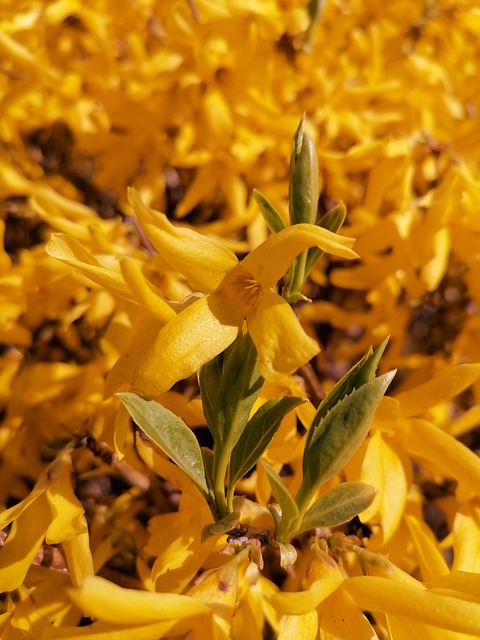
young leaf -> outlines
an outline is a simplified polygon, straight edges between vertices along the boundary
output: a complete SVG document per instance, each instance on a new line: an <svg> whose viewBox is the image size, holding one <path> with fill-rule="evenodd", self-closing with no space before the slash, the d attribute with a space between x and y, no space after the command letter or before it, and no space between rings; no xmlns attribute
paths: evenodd
<svg viewBox="0 0 480 640"><path fill-rule="evenodd" d="M262 193L255 189L253 191L253 196L269 228L272 233L277 233L287 227L282 217L273 205Z"/></svg>
<svg viewBox="0 0 480 640"><path fill-rule="evenodd" d="M338 471L343 467L360 445L366 436L376 409L396 371L391 371L368 382L339 401L320 422L316 436L306 447L303 463L304 474L301 486L295 500L301 511L305 510L316 489L325 483Z"/></svg>
<svg viewBox="0 0 480 640"><path fill-rule="evenodd" d="M331 489L322 495L308 510L296 531L291 532L292 536L317 527L333 527L347 522L370 505L373 501L377 493L376 489L370 485L360 482L345 482Z"/></svg>
<svg viewBox="0 0 480 640"><path fill-rule="evenodd" d="M294 397L282 397L270 400L260 407L247 424L240 438L232 452L230 464L230 484L233 485L252 468L263 453L274 436L286 414L304 401L300 398Z"/></svg>
<svg viewBox="0 0 480 640"><path fill-rule="evenodd" d="M181 469L187 473L208 501L209 495L201 450L193 432L183 421L157 402L145 399L132 393L125 392L117 394L136 423L148 437L168 455Z"/></svg>
<svg viewBox="0 0 480 640"><path fill-rule="evenodd" d="M312 446L320 435L322 431L327 425L322 422L324 418L332 408L336 406L338 402L351 393L354 389L358 389L364 384L373 380L380 359L385 349L388 342L388 337L373 350L371 348L357 364L352 367L335 385L329 393L323 400L318 407L314 417L308 434L305 452Z"/></svg>
<svg viewBox="0 0 480 640"><path fill-rule="evenodd" d="M221 416L219 414L219 392L221 388L222 372L224 354L222 353L201 367L198 372L198 379L202 402L202 406L207 424L213 436L215 442L221 442L222 434Z"/></svg>
<svg viewBox="0 0 480 640"><path fill-rule="evenodd" d="M263 465L274 496L280 506L282 513L279 529L277 531L280 541L284 541L281 535L282 531L287 529L290 524L298 518L299 513L298 508L296 503L280 477L268 463L264 460L261 461Z"/></svg>
<svg viewBox="0 0 480 640"><path fill-rule="evenodd" d="M221 450L223 455L229 455L238 440L249 418L251 409L260 392L264 380L257 371L257 355L250 335L240 335L230 347L211 362L201 368L199 375L199 381L205 415L216 445L216 451Z"/></svg>

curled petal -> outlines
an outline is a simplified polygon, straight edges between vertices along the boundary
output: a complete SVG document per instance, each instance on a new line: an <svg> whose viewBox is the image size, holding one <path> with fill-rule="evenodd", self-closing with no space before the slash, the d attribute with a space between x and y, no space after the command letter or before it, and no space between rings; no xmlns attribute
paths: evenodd
<svg viewBox="0 0 480 640"><path fill-rule="evenodd" d="M255 311L247 317L247 326L256 347L259 360L259 371L267 379L272 380L292 372L315 356L319 351L319 347L315 341L306 334L290 305L278 295L270 291L265 291Z"/></svg>
<svg viewBox="0 0 480 640"><path fill-rule="evenodd" d="M28 509L22 512L12 525L6 541L0 551L0 592L11 591L17 588L22 584L44 538L51 519L49 505L45 492L32 503Z"/></svg>
<svg viewBox="0 0 480 640"><path fill-rule="evenodd" d="M355 239L339 235L311 224L304 223L291 226L271 236L263 243L252 251L242 262L245 269L254 275L261 285L266 288L271 288L288 270L295 257L305 250L311 247L318 247L324 251L343 258L352 259L359 257L352 249Z"/></svg>
<svg viewBox="0 0 480 640"><path fill-rule="evenodd" d="M120 267L122 275L132 291L139 304L156 318L160 323L164 324L176 316L173 310L163 298L159 292L154 291L152 285L148 282L143 274L140 263L128 258L124 258L120 260Z"/></svg>
<svg viewBox="0 0 480 640"><path fill-rule="evenodd" d="M208 293L215 291L226 273L236 265L238 261L234 253L216 241L185 227L178 227L171 224L165 215L146 206L141 200L138 194L134 189L129 189L129 199L141 226L163 259L174 269L180 272L186 277L193 289Z"/></svg>
<svg viewBox="0 0 480 640"><path fill-rule="evenodd" d="M225 297L219 292L198 300L186 308L172 320L161 330L142 363L136 368L132 385L142 393L149 396L157 395L171 388L174 383L191 375L202 365L209 361L229 346L235 339L238 333L239 327L225 311Z"/></svg>
<svg viewBox="0 0 480 640"><path fill-rule="evenodd" d="M129 301L135 301L128 287L124 281L121 275L113 270L105 268L92 254L87 251L80 242L62 233L53 233L50 238L46 246L46 251L50 256L58 259L65 263L78 269L94 282L109 291L120 296Z"/></svg>

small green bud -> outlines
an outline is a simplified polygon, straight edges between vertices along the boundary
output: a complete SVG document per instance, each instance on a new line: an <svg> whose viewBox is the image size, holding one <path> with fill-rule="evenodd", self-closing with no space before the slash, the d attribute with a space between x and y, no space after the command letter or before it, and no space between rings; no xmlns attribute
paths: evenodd
<svg viewBox="0 0 480 640"><path fill-rule="evenodd" d="M290 162L289 207L291 224L306 223L315 224L317 213L319 192L318 181L319 170L316 151L312 138L304 131L305 123L305 115L304 115L295 134Z"/></svg>

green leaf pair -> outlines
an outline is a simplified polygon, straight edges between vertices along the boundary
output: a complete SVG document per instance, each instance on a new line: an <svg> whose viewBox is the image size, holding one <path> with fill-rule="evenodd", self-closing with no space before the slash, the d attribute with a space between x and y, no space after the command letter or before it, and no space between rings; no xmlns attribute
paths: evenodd
<svg viewBox="0 0 480 640"><path fill-rule="evenodd" d="M319 406L310 427L305 447L302 468L303 478L295 499L290 495L282 480L273 469L264 463L273 494L280 506L283 515L276 519L276 530L278 541L285 543L297 535L311 528L336 526L347 521L370 505L375 496L375 489L362 483L344 483L325 493L310 506L311 501L319 489L347 463L366 437L375 411L394 375L394 370L375 379L375 370L387 343L386 339L374 351L370 350L334 387Z"/></svg>
<svg viewBox="0 0 480 640"><path fill-rule="evenodd" d="M238 521L239 516L234 507L235 486L242 477L252 469L273 438L286 414L304 401L300 398L284 397L269 400L250 418L252 407L259 395L263 381L256 367L257 355L251 338L246 334L238 337L231 347L201 368L198 374L204 413L214 441L214 449L200 447L192 430L178 417L157 402L143 398L131 393L119 393L118 395L139 427L179 467L190 477L207 501L217 526L209 529L211 533L217 533L226 526L232 528Z"/></svg>

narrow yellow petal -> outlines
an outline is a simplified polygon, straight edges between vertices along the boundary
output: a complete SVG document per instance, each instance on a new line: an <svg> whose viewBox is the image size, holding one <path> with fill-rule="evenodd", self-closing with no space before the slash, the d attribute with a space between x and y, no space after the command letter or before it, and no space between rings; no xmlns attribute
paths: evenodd
<svg viewBox="0 0 480 640"><path fill-rule="evenodd" d="M52 518L46 533L46 542L49 544L55 544L76 536L87 531L87 526L84 514L84 510L80 502L74 492L71 479L72 477L72 468L69 456L63 456L57 460L56 474L47 487L46 496L50 506Z"/></svg>
<svg viewBox="0 0 480 640"><path fill-rule="evenodd" d="M449 569L437 542L433 534L424 523L419 521L414 516L406 514L405 520L413 540L418 558L423 581L430 582L449 573Z"/></svg>
<svg viewBox="0 0 480 640"><path fill-rule="evenodd" d="M270 289L288 270L295 257L305 250L311 247L317 247L331 254L348 259L353 259L359 256L351 249L356 239L339 235L311 224L302 223L289 227L270 237L263 243L252 251L242 262L246 270L253 274L262 286Z"/></svg>
<svg viewBox="0 0 480 640"><path fill-rule="evenodd" d="M88 277L92 281L111 292L116 294L129 301L136 301L120 274L112 270L106 268L75 239L60 233L53 233L46 246L46 250L49 255L61 261L78 269Z"/></svg>
<svg viewBox="0 0 480 640"><path fill-rule="evenodd" d="M118 625L146 624L155 622L184 619L211 612L209 608L201 602L190 597L182 595L165 593L154 593L123 588L98 576L86 577L80 588L71 591L70 596L76 605L88 616Z"/></svg>
<svg viewBox="0 0 480 640"><path fill-rule="evenodd" d="M202 615L182 620L173 620L156 622L148 624L121 625L102 621L96 621L85 627L53 627L42 630L42 640L72 640L78 638L85 638L89 640L158 640L164 638L183 638L187 636L193 640L211 640L213 634L203 633L199 635L193 635L211 627L210 619Z"/></svg>
<svg viewBox="0 0 480 640"><path fill-rule="evenodd" d="M107 376L104 393L104 397L107 398L121 389L129 389L134 371L142 361L151 348L163 325L156 320L149 317L145 317L138 322L128 345ZM127 327L123 331L128 332Z"/></svg>
<svg viewBox="0 0 480 640"><path fill-rule="evenodd" d="M134 387L142 393L149 396L157 395L171 388L174 383L191 375L201 366L226 349L235 340L240 326L228 323L229 317L225 318L224 297L220 292L199 299L182 311L162 329L144 360L136 369L133 381Z"/></svg>
<svg viewBox="0 0 480 640"><path fill-rule="evenodd" d="M380 520L382 527L382 543L387 543L393 536L402 518L406 501L409 484L406 471L409 467L409 462L395 442L385 437L382 432L376 431L366 442L366 452L362 463L360 480L374 487L379 491L372 504L365 511L360 514L360 518L364 522Z"/></svg>
<svg viewBox="0 0 480 640"><path fill-rule="evenodd" d="M138 303L143 309L153 316L163 325L176 316L175 313L162 296L160 292L156 292L153 287L146 279L142 271L141 264L132 259L122 258L120 261L120 267L121 273L127 284L130 288Z"/></svg>
<svg viewBox="0 0 480 640"><path fill-rule="evenodd" d="M314 640L317 638L318 624L318 618L316 610L311 611L301 615L289 615L278 637L278 640Z"/></svg>
<svg viewBox="0 0 480 640"><path fill-rule="evenodd" d="M457 570L453 570L446 575L432 583L432 587L437 588L444 588L452 590L458 593L458 595L464 594L466 598L472 597L477 599L480 603L480 574L471 572Z"/></svg>
<svg viewBox="0 0 480 640"><path fill-rule="evenodd" d="M79 586L88 576L92 576L94 572L93 560L89 543L89 535L86 530L84 533L62 542L62 547L71 577L73 586Z"/></svg>
<svg viewBox="0 0 480 640"><path fill-rule="evenodd" d="M444 629L480 636L480 603L473 602L429 591L422 588L408 585L392 579L383 578L372 576L351 577L344 581L343 586L354 599L359 608L363 610L408 618Z"/></svg>
<svg viewBox="0 0 480 640"><path fill-rule="evenodd" d="M249 332L256 346L259 361L258 365L260 373L267 379L272 380L292 372L315 356L320 350L316 342L306 334L290 305L280 296L270 291L264 291L256 310L246 318Z"/></svg>
<svg viewBox="0 0 480 640"><path fill-rule="evenodd" d="M453 527L454 541L454 557L452 569L467 572L472 572L480 574L480 509L469 503L462 505L455 515Z"/></svg>
<svg viewBox="0 0 480 640"><path fill-rule="evenodd" d="M333 577L331 578L323 578L314 582L308 590L296 592L278 592L267 597L271 604L280 612L284 614L297 615L303 615L308 613L320 605L319 604L331 595L342 583L342 578Z"/></svg>
<svg viewBox="0 0 480 640"><path fill-rule="evenodd" d="M321 637L330 640L372 640L376 637L370 624L351 596L344 589L339 588L320 604L318 611L321 629Z"/></svg>
<svg viewBox="0 0 480 640"><path fill-rule="evenodd" d="M194 290L210 293L216 290L226 273L236 265L238 261L234 253L216 241L185 227L178 227L171 224L165 215L148 207L142 202L138 193L133 189L129 189L129 199L141 226L161 256L171 267L184 275Z"/></svg>
<svg viewBox="0 0 480 640"><path fill-rule="evenodd" d="M400 403L400 412L401 416L406 417L417 415L423 411L435 405L456 395L468 387L480 377L480 364L461 364L453 367L448 367L436 375L430 380L409 390L400 393L395 396L396 400Z"/></svg>
<svg viewBox="0 0 480 640"><path fill-rule="evenodd" d="M0 592L11 591L17 588L22 584L29 569L42 543L51 518L48 502L44 492L14 521L5 543L0 550Z"/></svg>
<svg viewBox="0 0 480 640"><path fill-rule="evenodd" d="M459 484L459 489L466 491L476 496L480 485L480 459L476 454L443 430L428 421L417 418L413 418L404 422L408 425L406 432L402 434L402 444L409 453L422 459L429 465L433 465L437 469L446 477L451 477L457 480Z"/></svg>

